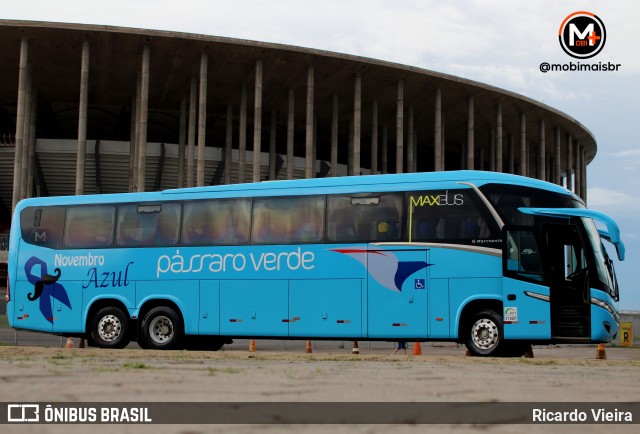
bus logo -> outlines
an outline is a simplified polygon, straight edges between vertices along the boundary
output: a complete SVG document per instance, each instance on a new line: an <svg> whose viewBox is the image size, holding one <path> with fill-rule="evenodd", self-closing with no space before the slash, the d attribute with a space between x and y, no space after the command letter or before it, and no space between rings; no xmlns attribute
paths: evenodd
<svg viewBox="0 0 640 434"><path fill-rule="evenodd" d="M46 320L53 324L52 298L56 299L65 305L70 309L72 309L68 295L64 286L57 282L61 276L61 271L58 267L54 269L55 275L49 275L46 263L37 257L32 257L25 263L25 273L28 281L34 285L34 292L27 295L27 298L31 301L39 300L39 307L40 311ZM36 276L33 272L34 268L40 268L40 276Z"/></svg>
<svg viewBox="0 0 640 434"><path fill-rule="evenodd" d="M559 30L559 41L562 48L567 54L575 58L582 59L590 58L596 55L603 49L606 39L606 32L604 24L600 18L591 12L579 11L568 15L563 21Z"/></svg>

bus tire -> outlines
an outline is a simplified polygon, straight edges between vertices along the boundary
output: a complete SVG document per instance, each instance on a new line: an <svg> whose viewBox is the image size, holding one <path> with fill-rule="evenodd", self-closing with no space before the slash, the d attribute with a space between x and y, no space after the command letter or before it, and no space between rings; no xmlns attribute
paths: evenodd
<svg viewBox="0 0 640 434"><path fill-rule="evenodd" d="M142 321L140 333L141 347L143 348L164 350L177 349L183 337L183 327L181 317L172 309L165 306L160 306L154 308L147 313Z"/></svg>
<svg viewBox="0 0 640 434"><path fill-rule="evenodd" d="M493 310L489 309L478 312L469 323L469 328L467 332L466 346L473 356L496 356L500 353L503 342L503 322L501 316Z"/></svg>
<svg viewBox="0 0 640 434"><path fill-rule="evenodd" d="M109 306L100 309L93 318L91 327L89 340L91 344L101 348L121 349L127 346L130 341L129 330L129 323L126 315L120 308Z"/></svg>

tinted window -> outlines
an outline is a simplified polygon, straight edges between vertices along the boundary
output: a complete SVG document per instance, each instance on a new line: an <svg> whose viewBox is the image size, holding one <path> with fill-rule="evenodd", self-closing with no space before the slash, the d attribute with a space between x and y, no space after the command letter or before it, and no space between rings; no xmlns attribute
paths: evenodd
<svg viewBox="0 0 640 434"><path fill-rule="evenodd" d="M177 244L178 238L181 207L179 203L165 203L163 204L130 204L118 206L118 215L116 241L116 246L171 246Z"/></svg>
<svg viewBox="0 0 640 434"><path fill-rule="evenodd" d="M186 245L233 244L248 244L249 234L251 203L251 199L239 199L237 200L210 200L185 203L182 233L182 243Z"/></svg>
<svg viewBox="0 0 640 434"><path fill-rule="evenodd" d="M72 248L88 248L107 247L112 245L115 217L115 206L111 205L97 205L95 206L80 206L67 208L64 241L65 247Z"/></svg>
<svg viewBox="0 0 640 434"><path fill-rule="evenodd" d="M36 245L55 249L60 248L62 244L65 214L65 207L60 206L58 207L54 206L52 207L29 207L24 209L21 213L20 217L22 237L25 242Z"/></svg>
<svg viewBox="0 0 640 434"><path fill-rule="evenodd" d="M477 245L500 248L501 234L497 225L475 193L470 189L456 189L454 190L436 190L407 193L410 212L408 224L411 232L411 241L418 242L432 242Z"/></svg>
<svg viewBox="0 0 640 434"><path fill-rule="evenodd" d="M252 243L266 243L283 244L294 243L311 243L322 242L324 229L325 196L311 196L309 197L294 197L276 198L254 199L253 208L252 235Z"/></svg>
<svg viewBox="0 0 640 434"><path fill-rule="evenodd" d="M488 184L480 188L480 189L496 209L506 224L515 225L532 226L536 220L549 220L546 218L522 214L516 210L520 207L582 208L585 206L573 197L567 194L556 193L534 188L500 184Z"/></svg>
<svg viewBox="0 0 640 434"><path fill-rule="evenodd" d="M399 241L401 236L402 208L402 194L368 194L366 195L351 195L329 196L327 206L328 212L327 242L354 242L377 241Z"/></svg>

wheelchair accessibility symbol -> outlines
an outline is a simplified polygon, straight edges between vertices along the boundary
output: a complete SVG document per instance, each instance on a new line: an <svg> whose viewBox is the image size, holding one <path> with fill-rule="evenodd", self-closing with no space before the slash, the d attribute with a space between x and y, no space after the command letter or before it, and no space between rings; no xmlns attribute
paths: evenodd
<svg viewBox="0 0 640 434"><path fill-rule="evenodd" d="M425 279L415 279L415 289L425 289Z"/></svg>

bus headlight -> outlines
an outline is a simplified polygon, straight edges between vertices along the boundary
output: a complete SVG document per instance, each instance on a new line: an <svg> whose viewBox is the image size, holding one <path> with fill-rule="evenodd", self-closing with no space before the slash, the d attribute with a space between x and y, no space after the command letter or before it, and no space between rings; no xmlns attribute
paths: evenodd
<svg viewBox="0 0 640 434"><path fill-rule="evenodd" d="M591 303L603 308L609 312L614 318L617 323L619 323L620 322L618 313L615 310L610 304L606 302L592 297L591 299Z"/></svg>

